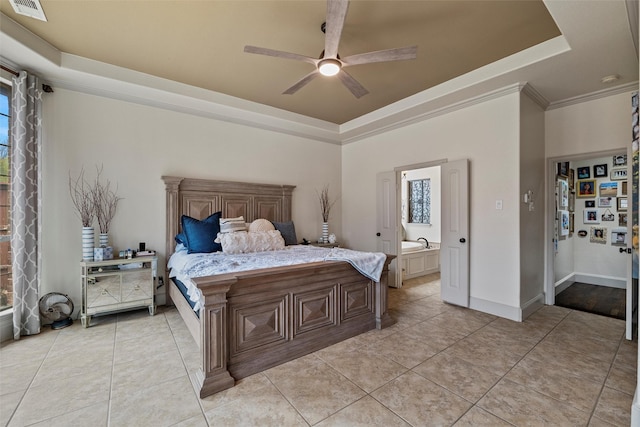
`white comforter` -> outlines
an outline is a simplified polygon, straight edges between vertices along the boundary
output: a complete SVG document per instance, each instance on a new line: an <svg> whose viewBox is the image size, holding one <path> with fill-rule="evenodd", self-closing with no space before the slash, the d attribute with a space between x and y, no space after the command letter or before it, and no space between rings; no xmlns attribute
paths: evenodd
<svg viewBox="0 0 640 427"><path fill-rule="evenodd" d="M190 278L265 268L335 260L350 262L360 273L373 280L378 282L387 256L381 253L362 252L339 248L328 249L307 245L297 245L287 246L283 250L236 254L226 254L221 252L211 253L188 254L186 250L182 245L178 245L175 252L170 258L168 265L170 272L170 277L175 277L185 285L190 299L195 303L194 310L198 310L202 307L201 293Z"/></svg>

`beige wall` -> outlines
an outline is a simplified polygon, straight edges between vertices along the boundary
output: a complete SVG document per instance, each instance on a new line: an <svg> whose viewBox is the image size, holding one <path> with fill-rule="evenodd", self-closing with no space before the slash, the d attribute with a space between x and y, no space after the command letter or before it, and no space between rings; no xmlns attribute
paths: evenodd
<svg viewBox="0 0 640 427"><path fill-rule="evenodd" d="M545 154L547 158L552 158L564 156L574 156L579 154L596 153L607 150L616 149L626 150L630 145L631 131L630 126L631 92L623 93L546 111L545 116Z"/></svg>
<svg viewBox="0 0 640 427"><path fill-rule="evenodd" d="M519 164L519 92L493 99L357 142L344 146L342 159L343 227L347 245L362 250L376 250L376 174L398 167L443 159L454 160L468 158L470 165L470 255L471 299L486 309L496 305L512 314L520 308L519 291L519 188L518 184ZM495 200L503 200L503 210L495 210Z"/></svg>
<svg viewBox="0 0 640 427"><path fill-rule="evenodd" d="M340 146L305 139L214 120L57 88L54 94L45 94L44 108L43 227L43 274L42 293L53 291L68 293L79 308L81 295L79 262L81 257L80 220L75 216L68 190L69 172L76 176L84 166L88 178L94 177L96 165L104 166L103 177L118 185L118 194L122 199L112 225L111 242L115 250L137 247L138 242L145 241L148 248L157 249L164 263L165 215L165 191L161 175L296 185L293 201L293 216L298 238L315 239L321 232L321 220L316 191L328 183L334 196L338 196L341 181ZM331 232L341 235L340 200L331 215Z"/></svg>
<svg viewBox="0 0 640 427"><path fill-rule="evenodd" d="M544 195L545 184L544 121L544 110L524 94L520 100L520 167L519 174L520 240L519 244L520 252L520 305L533 308L543 303L544 283L544 226L545 222ZM534 200L531 211L529 204L525 204L523 198L526 191L532 191Z"/></svg>

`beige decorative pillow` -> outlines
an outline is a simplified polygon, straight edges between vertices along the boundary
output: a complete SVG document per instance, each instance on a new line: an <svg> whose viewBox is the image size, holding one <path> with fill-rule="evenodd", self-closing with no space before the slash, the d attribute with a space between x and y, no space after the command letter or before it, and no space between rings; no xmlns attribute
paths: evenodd
<svg viewBox="0 0 640 427"><path fill-rule="evenodd" d="M246 231L246 224L243 216L233 218L220 218L219 223L220 221L220 233L228 233L240 231Z"/></svg>
<svg viewBox="0 0 640 427"><path fill-rule="evenodd" d="M284 239L278 230L270 230L268 231L250 232L242 231L230 233L218 233L218 239L222 246L223 252L231 254L269 251L274 250L281 250L285 248Z"/></svg>
<svg viewBox="0 0 640 427"><path fill-rule="evenodd" d="M255 219L249 226L248 232L255 232L266 231L275 230L275 228L273 224L268 220L264 219Z"/></svg>

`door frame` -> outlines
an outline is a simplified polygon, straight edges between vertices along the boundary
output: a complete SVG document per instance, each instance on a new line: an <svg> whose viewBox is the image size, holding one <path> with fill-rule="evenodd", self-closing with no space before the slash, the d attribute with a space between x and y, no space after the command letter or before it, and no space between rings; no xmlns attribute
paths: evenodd
<svg viewBox="0 0 640 427"><path fill-rule="evenodd" d="M628 160L628 168L630 168L631 160L630 148L622 147L621 148L602 151L546 158L546 189L544 197L546 209L545 222L545 283L544 287L545 299L545 304L550 305L555 305L555 255L553 237L554 239L554 223L556 214L555 209L555 181L556 177L555 168L555 164L559 162L570 162L586 160L601 157L611 156L626 153ZM630 255L627 264L626 278L628 284L632 280L631 261ZM629 327L632 314L628 314L626 319L627 329L626 336L630 334ZM632 221L628 221L627 228L627 235L632 236ZM629 290L629 286L627 286L627 312L629 312L630 299ZM628 197L631 197L632 186L628 184L629 192ZM633 176L629 172L628 177ZM629 177L627 182L631 183ZM632 243L628 243L629 248Z"/></svg>

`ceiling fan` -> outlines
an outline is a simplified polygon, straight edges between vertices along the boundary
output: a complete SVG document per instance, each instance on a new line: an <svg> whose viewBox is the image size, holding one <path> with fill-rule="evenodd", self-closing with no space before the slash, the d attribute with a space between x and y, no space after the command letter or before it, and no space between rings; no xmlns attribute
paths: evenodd
<svg viewBox="0 0 640 427"><path fill-rule="evenodd" d="M328 0L326 21L321 28L325 35L325 47L319 59L293 53L248 45L244 47L244 52L302 61L313 64L316 68L282 93L285 94L293 94L319 75L332 76L337 75L338 79L344 84L355 97L359 98L370 92L343 69L350 66L371 63L415 59L418 46L382 50L359 54L341 58L338 53L338 47L349 4L349 0Z"/></svg>

